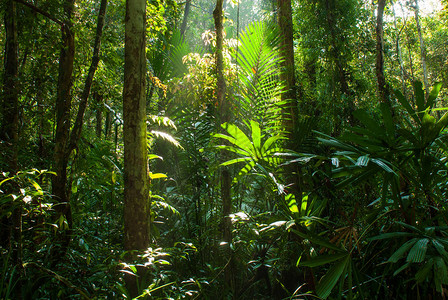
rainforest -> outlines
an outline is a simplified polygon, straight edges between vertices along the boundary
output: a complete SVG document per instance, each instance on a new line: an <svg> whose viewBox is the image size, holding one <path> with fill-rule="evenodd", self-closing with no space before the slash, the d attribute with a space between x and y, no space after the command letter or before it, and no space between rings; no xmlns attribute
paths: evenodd
<svg viewBox="0 0 448 300"><path fill-rule="evenodd" d="M429 299L448 299L448 0L1 0L0 11L0 299Z"/></svg>

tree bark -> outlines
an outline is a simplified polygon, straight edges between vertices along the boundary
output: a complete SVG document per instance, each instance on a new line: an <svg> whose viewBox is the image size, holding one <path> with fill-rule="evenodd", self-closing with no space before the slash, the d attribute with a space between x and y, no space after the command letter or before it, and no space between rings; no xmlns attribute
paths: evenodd
<svg viewBox="0 0 448 300"><path fill-rule="evenodd" d="M184 10L184 14L180 30L181 36L184 36L185 34L188 17L190 11L191 5L191 0L186 0L185 8Z"/></svg>
<svg viewBox="0 0 448 300"><path fill-rule="evenodd" d="M292 15L291 0L277 0L277 14L278 22L281 34L280 47L280 54L283 60L281 67L282 67L282 71L280 74L280 78L285 84L285 90L280 99L285 103L283 106L283 114L285 129L290 133L291 137L294 133L297 120L297 102L295 82L294 56L293 35L293 28Z"/></svg>
<svg viewBox="0 0 448 300"><path fill-rule="evenodd" d="M67 167L69 158L67 154L67 148L69 139L70 123L71 98L72 76L75 51L74 36L71 19L74 11L74 0L66 0L64 3L64 24L61 28L62 36L62 43L60 51L56 106L56 127L54 157L54 166L53 168L56 173L52 183L52 191L58 203L54 206L57 214L57 220L64 217L66 222L66 228L60 228L57 239L60 246L56 246L51 259L53 265L57 264L64 255L68 247L70 240L70 231L72 227L72 218L70 202L67 186Z"/></svg>
<svg viewBox="0 0 448 300"><path fill-rule="evenodd" d="M124 140L124 246L126 251L139 250L145 250L149 245L150 228L149 219L150 215L149 196L149 183L146 138L146 91L145 87L146 69L145 41L146 25L146 0L126 0L125 32L125 53L123 98ZM125 279L132 298L137 296L138 291L134 276L127 276Z"/></svg>
<svg viewBox="0 0 448 300"><path fill-rule="evenodd" d="M400 40L400 35L404 27L404 24L400 30L398 30L396 14L395 9L394 1L391 1L392 8L394 17L394 28L397 33L395 44L397 55L397 59L400 67L402 83L402 89L403 95L406 95L406 78L407 76L406 71L403 64L402 54Z"/></svg>
<svg viewBox="0 0 448 300"><path fill-rule="evenodd" d="M84 89L81 95L77 116L71 133L67 156L70 156L71 152L76 148L81 135L84 116L87 105L94 76L98 66L100 60L99 55L101 44L101 39L103 30L105 13L106 13L107 1L109 0L101 0L97 23L93 54L90 67L86 78L85 83Z"/></svg>
<svg viewBox="0 0 448 300"><path fill-rule="evenodd" d="M101 139L102 131L103 105L103 97L100 93L96 92L94 94L94 98L96 102L96 127L95 132L96 130L96 136Z"/></svg>
<svg viewBox="0 0 448 300"><path fill-rule="evenodd" d="M392 111L392 107L390 99L390 95L389 86L386 81L384 73L384 61L383 46L384 42L383 37L383 16L386 3L386 0L379 0L378 3L377 14L376 37L376 72L378 88L379 95L381 103L386 103Z"/></svg>
<svg viewBox="0 0 448 300"><path fill-rule="evenodd" d="M224 75L223 42L223 0L217 0L213 13L216 35L216 71L217 79L216 94L219 111L219 119L221 124L230 121L230 111L228 102L226 100L226 83ZM234 290L234 279L232 251L230 245L232 241L232 225L230 217L232 210L231 187L231 179L229 169L224 168L221 173L221 197L223 218L222 223L223 237L225 252L227 262L224 270L225 280L228 287L232 290ZM223 152L221 158L222 161L226 160L226 156Z"/></svg>
<svg viewBox="0 0 448 300"><path fill-rule="evenodd" d="M9 151L8 152L8 160L10 165L15 171L17 158L16 156L15 145L18 138L18 65L18 45L17 36L16 13L15 3L10 0L6 0L4 20L5 22L6 42L5 49L4 70L3 93L3 100L1 108L2 116L2 124L0 135L1 139L7 142Z"/></svg>
<svg viewBox="0 0 448 300"><path fill-rule="evenodd" d="M414 14L415 16L416 24L419 37L420 45L421 59L423 74L423 78L425 90L425 94L427 98L428 97L430 90L428 80L427 68L426 63L426 49L422 34L422 31L419 19L419 11L418 0L415 0Z"/></svg>
<svg viewBox="0 0 448 300"><path fill-rule="evenodd" d="M5 10L4 15L6 39L4 66L3 97L1 105L2 113L0 139L4 141L4 146L2 147L4 158L4 162L7 163L7 167L4 171L9 172L9 176L14 176L17 171L17 152L19 115L18 104L18 46L16 16L16 8L15 3L11 0L7 0L5 4ZM2 217L0 225L0 242L3 247L12 249L12 259L21 274L22 266L22 206L19 204L13 211L11 218L6 216ZM13 188L12 183L6 183L4 187L6 194L13 192Z"/></svg>

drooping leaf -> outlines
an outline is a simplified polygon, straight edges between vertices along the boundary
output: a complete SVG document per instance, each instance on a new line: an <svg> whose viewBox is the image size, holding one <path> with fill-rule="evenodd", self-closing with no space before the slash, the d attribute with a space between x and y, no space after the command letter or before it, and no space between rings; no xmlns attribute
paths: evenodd
<svg viewBox="0 0 448 300"><path fill-rule="evenodd" d="M392 168L391 169L390 163L380 158L371 158L371 161L376 164L384 170L389 173L392 173L398 176Z"/></svg>
<svg viewBox="0 0 448 300"><path fill-rule="evenodd" d="M413 119L419 124L421 124L421 121L417 116L415 111L411 106L408 101L399 90L395 90L395 94L397 99L400 103L406 110Z"/></svg>
<svg viewBox="0 0 448 300"><path fill-rule="evenodd" d="M396 276L397 275L404 270L410 266L411 264L410 262L406 262L406 263L396 270L393 274L393 276Z"/></svg>
<svg viewBox="0 0 448 300"><path fill-rule="evenodd" d="M306 229L302 229L302 231L297 230L295 229L291 229L291 231L303 238L306 239L310 240L311 242L327 248L330 249L335 250L339 252L344 251L335 245L328 241L323 239L320 237L314 234L310 231Z"/></svg>
<svg viewBox="0 0 448 300"><path fill-rule="evenodd" d="M434 105L436 99L439 93L442 86L442 83L440 82L436 82L438 83L435 83L428 97L428 98L425 109L426 108L428 108L432 109Z"/></svg>
<svg viewBox="0 0 448 300"><path fill-rule="evenodd" d="M425 104L425 99L422 82L418 81L415 81L414 84L414 90L415 100L417 105L417 109L420 115L426 109Z"/></svg>
<svg viewBox="0 0 448 300"><path fill-rule="evenodd" d="M423 267L419 268L419 269L415 275L415 278L418 283L421 283L427 279L429 273L432 269L434 262L434 260L433 259L429 259L425 264Z"/></svg>
<svg viewBox="0 0 448 300"><path fill-rule="evenodd" d="M369 131L377 137L383 135L384 131L384 129L380 126L378 121L374 120L365 110L358 110L353 113L353 114Z"/></svg>
<svg viewBox="0 0 448 300"><path fill-rule="evenodd" d="M448 262L448 253L443 245L438 241L434 239L431 240L433 245L437 251L444 260Z"/></svg>
<svg viewBox="0 0 448 300"><path fill-rule="evenodd" d="M388 262L396 263L400 259L404 256L404 255L418 240L418 238L413 238L405 243L397 250L396 250L388 260Z"/></svg>
<svg viewBox="0 0 448 300"><path fill-rule="evenodd" d="M417 241L413 246L409 252L407 259L408 262L421 263L424 259L426 255L427 248L429 241L429 239L425 238Z"/></svg>
<svg viewBox="0 0 448 300"><path fill-rule="evenodd" d="M298 264L301 266L310 267L315 267L330 263L347 257L349 254L345 252L341 253L339 253L324 255L320 255L316 257L306 261L302 261Z"/></svg>
<svg viewBox="0 0 448 300"><path fill-rule="evenodd" d="M328 272L323 276L316 288L316 292L319 297L326 299L330 294L337 282L341 277L344 271L348 266L350 262L350 257L348 254L347 257L338 262L330 268Z"/></svg>
<svg viewBox="0 0 448 300"><path fill-rule="evenodd" d="M369 241L386 239L393 238L397 238L411 236L414 234L407 232L393 232L391 233L386 233L378 235L379 236L372 237L368 239Z"/></svg>

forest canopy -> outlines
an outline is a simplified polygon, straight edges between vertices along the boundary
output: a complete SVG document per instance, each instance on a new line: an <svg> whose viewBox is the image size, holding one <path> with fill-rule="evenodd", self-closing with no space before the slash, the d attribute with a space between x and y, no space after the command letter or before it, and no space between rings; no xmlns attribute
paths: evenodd
<svg viewBox="0 0 448 300"><path fill-rule="evenodd" d="M0 3L0 225L0 299L446 299L448 295L448 41L448 0L101 0L5 0Z"/></svg>

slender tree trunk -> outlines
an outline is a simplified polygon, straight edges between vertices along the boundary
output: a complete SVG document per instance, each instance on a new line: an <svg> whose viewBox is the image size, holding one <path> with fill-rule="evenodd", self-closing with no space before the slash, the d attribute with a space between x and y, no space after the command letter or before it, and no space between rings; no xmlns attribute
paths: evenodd
<svg viewBox="0 0 448 300"><path fill-rule="evenodd" d="M61 26L62 36L62 44L60 52L56 105L56 127L54 157L54 170L57 174L54 178L52 184L52 191L58 203L54 206L57 213L57 219L65 218L66 223L65 228L60 228L57 239L59 240L51 258L53 265L57 264L64 255L68 247L70 240L70 231L72 227L72 218L70 202L67 184L67 169L68 161L67 148L69 139L70 123L71 98L72 76L75 51L74 38L71 19L74 11L74 0L66 0L64 3L64 25ZM65 225L65 222L60 223Z"/></svg>
<svg viewBox="0 0 448 300"><path fill-rule="evenodd" d="M8 164L6 169L1 171L9 172L9 176L14 176L17 170L18 118L18 46L16 16L16 8L15 3L11 0L7 0L5 4L5 10L4 15L6 38L4 68L3 97L1 105L2 113L0 139L4 141L4 152L2 153L4 161ZM12 251L12 260L17 267L21 276L22 274L22 205L20 204L13 210L11 218L3 216L1 220L0 233L1 245L6 248L9 246ZM13 192L15 188L12 183L6 183L3 187L5 193Z"/></svg>
<svg viewBox="0 0 448 300"><path fill-rule="evenodd" d="M423 72L423 78L425 90L425 94L427 98L430 92L429 87L427 70L426 61L426 49L422 34L422 31L419 19L419 9L418 0L415 0L415 4L414 11L417 29L419 37L420 44L421 60Z"/></svg>
<svg viewBox="0 0 448 300"><path fill-rule="evenodd" d="M392 111L392 107L390 99L390 95L389 86L386 81L384 73L384 61L383 46L384 42L383 37L383 16L386 3L386 0L378 0L377 16L376 37L376 72L378 88L379 95L381 103L386 103Z"/></svg>
<svg viewBox="0 0 448 300"><path fill-rule="evenodd" d="M347 74L347 63L345 59L341 57L341 53L339 45L344 44L337 40L346 38L344 36L338 35L335 30L335 26L338 24L334 17L335 3L336 0L326 0L326 14L328 27L331 35L331 44L332 48L330 52L337 69L336 75L336 79L339 84L339 88L340 92L348 98L347 109L345 112L351 125L355 125L355 121L353 117L353 113L355 109L353 94L349 87L349 80ZM339 123L335 131L335 132L339 132Z"/></svg>
<svg viewBox="0 0 448 300"><path fill-rule="evenodd" d="M397 57L401 72L402 85L402 89L403 95L406 95L406 71L403 64L402 54L401 49L400 36L402 31L404 27L404 24L400 30L398 30L396 14L395 9L394 1L391 1L391 5L393 10L394 20L394 28L397 33L397 35L395 43L397 55Z"/></svg>
<svg viewBox="0 0 448 300"><path fill-rule="evenodd" d="M125 53L123 98L124 140L124 245L126 251L139 250L145 250L149 245L150 228L149 219L150 213L149 198L149 183L146 138L146 91L145 87L146 69L145 41L146 25L146 0L126 0L125 32ZM136 281L134 276L126 276L126 282L132 298L138 295Z"/></svg>
<svg viewBox="0 0 448 300"><path fill-rule="evenodd" d="M4 19L5 23L6 39L5 51L4 68L3 95L3 101L0 108L2 115L0 137L3 140L8 144L7 160L11 169L16 170L17 156L15 145L18 139L18 55L17 29L16 20L16 4L11 0L6 0Z"/></svg>
<svg viewBox="0 0 448 300"><path fill-rule="evenodd" d="M282 67L282 71L280 75L281 80L285 83L285 91L282 95L282 100L285 103L283 109L285 129L290 133L291 137L294 135L298 112L297 111L297 102L295 82L294 56L293 37L293 28L292 15L291 0L277 0L277 14L278 22L281 33L280 50L280 54L283 60L281 67Z"/></svg>
<svg viewBox="0 0 448 300"><path fill-rule="evenodd" d="M104 130L105 137L108 141L110 138L112 125L113 117L112 112L109 110L107 110L106 114Z"/></svg>
<svg viewBox="0 0 448 300"><path fill-rule="evenodd" d="M70 156L71 152L76 148L81 135L82 128L84 117L85 112L91 88L93 81L94 75L96 71L100 60L99 55L101 43L102 31L103 33L104 19L108 0L101 0L100 9L99 9L94 47L91 63L87 77L86 77L84 89L81 96L79 107L76 119L71 133L69 146L67 155Z"/></svg>
<svg viewBox="0 0 448 300"><path fill-rule="evenodd" d="M191 0L186 0L184 12L184 14L180 30L181 36L184 36L185 34L188 17L190 11L191 5Z"/></svg>
<svg viewBox="0 0 448 300"><path fill-rule="evenodd" d="M216 35L216 70L217 78L216 95L219 108L220 123L230 122L230 114L229 105L226 99L226 83L224 75L223 42L223 0L217 0L213 13ZM228 262L225 267L224 273L227 286L232 290L234 290L234 278L232 252L230 245L232 241L232 226L230 216L232 211L231 188L231 179L229 169L224 168L221 173L221 195L223 219L222 225L223 231L223 239L225 243L227 260ZM226 160L225 154L222 154L221 160Z"/></svg>
<svg viewBox="0 0 448 300"><path fill-rule="evenodd" d="M96 102L96 136L99 138L101 138L102 132L102 124L103 114L102 116L103 110L103 97L100 93L96 92L94 94L94 98Z"/></svg>

